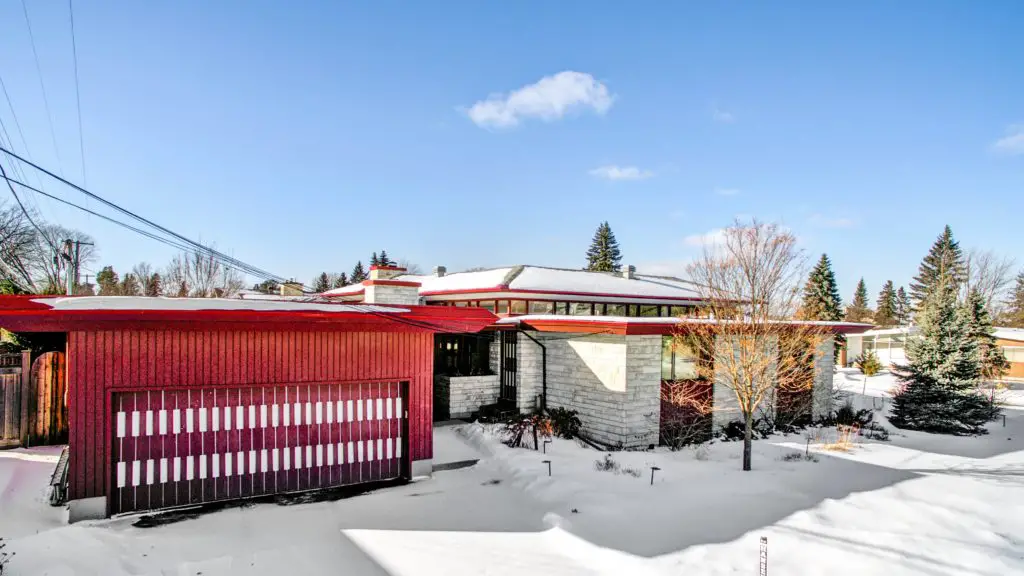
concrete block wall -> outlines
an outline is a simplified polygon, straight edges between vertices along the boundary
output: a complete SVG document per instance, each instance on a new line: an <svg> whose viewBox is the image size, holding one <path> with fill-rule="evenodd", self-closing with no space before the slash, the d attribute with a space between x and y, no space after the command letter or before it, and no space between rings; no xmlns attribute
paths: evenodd
<svg viewBox="0 0 1024 576"><path fill-rule="evenodd" d="M625 412L624 410L625 426L629 434L626 443L630 447L645 447L659 444L660 410L662 337L658 335L626 336L627 386Z"/></svg>
<svg viewBox="0 0 1024 576"><path fill-rule="evenodd" d="M364 302L375 304L412 305L416 305L420 303L419 291L418 287L408 286L374 285L369 285L364 287Z"/></svg>
<svg viewBox="0 0 1024 576"><path fill-rule="evenodd" d="M717 432L733 421L743 421L743 417L736 394L730 381L731 377L730 372L735 372L735 364L731 370L727 368L732 363L739 363L740 359L730 359L729 354L736 355L740 353L731 345L732 338L717 336L715 343L715 380L713 386L713 402L712 423L713 429ZM755 409L755 419L757 410L765 410L773 408L775 404L775 396L773 392L767 393ZM769 354L777 354L777 343L773 342L766 343ZM769 376L772 382L776 381L773 367Z"/></svg>
<svg viewBox="0 0 1024 576"><path fill-rule="evenodd" d="M522 333L517 333L517 408L524 413L532 412L539 407L537 398L543 393L543 351L541 347ZM550 348L549 344L537 335L537 338L546 346ZM550 349L549 352L549 373L548 377L550 382Z"/></svg>
<svg viewBox="0 0 1024 576"><path fill-rule="evenodd" d="M454 377L447 377L449 396L449 413L451 418L466 418L478 411L481 406L497 403L500 385L500 376L495 375Z"/></svg>
<svg viewBox="0 0 1024 576"><path fill-rule="evenodd" d="M834 347L835 343L833 336L829 336L818 344L815 351L814 372L814 387L812 391L812 418L816 420L827 416L833 411L832 400L834 364Z"/></svg>

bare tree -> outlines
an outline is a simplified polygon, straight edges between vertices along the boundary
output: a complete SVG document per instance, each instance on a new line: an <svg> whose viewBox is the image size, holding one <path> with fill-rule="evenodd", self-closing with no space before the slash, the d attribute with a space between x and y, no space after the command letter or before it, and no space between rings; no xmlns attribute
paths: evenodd
<svg viewBox="0 0 1024 576"><path fill-rule="evenodd" d="M16 291L37 292L36 279L38 275L38 261L42 258L50 258L54 255L51 249L40 252L36 231L29 220L18 206L0 203L0 280L11 285Z"/></svg>
<svg viewBox="0 0 1024 576"><path fill-rule="evenodd" d="M999 256L993 251L989 250L971 249L966 259L967 277L964 294L969 294L972 289L979 291L985 301L986 309L993 317L997 316L1005 296L1014 279L1015 260L1011 257L1005 256Z"/></svg>
<svg viewBox="0 0 1024 576"><path fill-rule="evenodd" d="M805 259L793 235L779 226L755 220L748 224L737 222L723 231L714 244L706 244L701 255L688 268L689 275L706 308L706 319L693 319L681 325L675 336L677 344L688 346L700 358L711 359L696 364L699 377L728 393L715 393L716 411L737 412L744 424L743 470L750 470L755 413L766 404L774 407L776 392L795 393L813 388L814 357L818 346L826 337L825 327L818 323L792 321L791 316L797 307Z"/></svg>
<svg viewBox="0 0 1024 576"><path fill-rule="evenodd" d="M80 267L95 262L98 253L93 238L89 235L80 231L53 224L40 224L41 233L36 234L39 254L52 254L54 246L63 252L66 239L81 242L78 254ZM51 293L64 293L66 289L67 273L69 264L62 255L56 258L50 257L37 257L37 283L42 290Z"/></svg>
<svg viewBox="0 0 1024 576"><path fill-rule="evenodd" d="M423 271L422 267L408 259L398 259L398 267L405 268L407 274L418 275L422 275Z"/></svg>
<svg viewBox="0 0 1024 576"><path fill-rule="evenodd" d="M163 279L159 273L153 270L152 266L146 262L140 262L133 267L131 273L139 282L141 294L145 296L160 296L163 292Z"/></svg>
<svg viewBox="0 0 1024 576"><path fill-rule="evenodd" d="M190 252L184 252L174 257L164 274L164 293L169 296L206 298L234 296L243 287L243 280L240 274L234 269L226 266L212 255L195 250Z"/></svg>

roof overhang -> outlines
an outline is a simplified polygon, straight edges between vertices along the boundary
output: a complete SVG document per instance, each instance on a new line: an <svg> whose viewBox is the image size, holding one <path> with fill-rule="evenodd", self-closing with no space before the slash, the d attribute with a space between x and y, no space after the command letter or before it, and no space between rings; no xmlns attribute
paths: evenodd
<svg viewBox="0 0 1024 576"><path fill-rule="evenodd" d="M702 300L698 298L678 298L659 296L567 291L558 291L523 289L512 289L499 286L483 289L421 291L420 295L427 302L470 300L503 300L507 299L553 301L574 301L625 304L668 305L682 306L699 304Z"/></svg>
<svg viewBox="0 0 1024 576"><path fill-rule="evenodd" d="M495 324L499 327L517 326L523 329L547 332L608 334L629 335L672 335L686 330L688 326L715 324L714 320L687 318L652 317L647 318L595 316L571 316L536 315L502 318ZM822 330L836 334L846 334L857 333L869 330L872 326L868 324L812 321L780 321L779 324L796 327L817 326Z"/></svg>
<svg viewBox="0 0 1024 576"><path fill-rule="evenodd" d="M62 332L136 329L149 330L255 330L266 331L303 330L336 331L437 332L477 332L493 324L497 317L485 309L431 306L395 306L344 304L320 301L303 302L287 301L253 301L230 299L111 297L76 297L0 296L0 327L16 332Z"/></svg>

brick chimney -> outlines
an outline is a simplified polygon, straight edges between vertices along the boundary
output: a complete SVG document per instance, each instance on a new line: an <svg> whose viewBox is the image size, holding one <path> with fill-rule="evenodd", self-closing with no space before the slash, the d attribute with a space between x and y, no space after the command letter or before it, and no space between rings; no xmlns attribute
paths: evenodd
<svg viewBox="0 0 1024 576"><path fill-rule="evenodd" d="M370 304L418 305L420 301L419 294L420 282L400 280L394 279L407 271L404 267L376 266L370 266L369 278L362 282L363 288L363 303Z"/></svg>
<svg viewBox="0 0 1024 576"><path fill-rule="evenodd" d="M626 265L623 269L621 273L623 278L628 279L634 279L636 270L635 266L631 265Z"/></svg>
<svg viewBox="0 0 1024 576"><path fill-rule="evenodd" d="M301 283L294 280L288 280L290 281L280 284L280 296L301 296L304 294L303 290L303 286Z"/></svg>
<svg viewBox="0 0 1024 576"><path fill-rule="evenodd" d="M371 265L369 273L369 280L390 280L406 272L405 268L394 266L387 266Z"/></svg>

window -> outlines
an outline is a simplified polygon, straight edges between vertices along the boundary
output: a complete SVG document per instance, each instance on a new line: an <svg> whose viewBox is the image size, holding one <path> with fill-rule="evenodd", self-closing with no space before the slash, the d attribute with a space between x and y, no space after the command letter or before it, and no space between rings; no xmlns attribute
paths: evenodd
<svg viewBox="0 0 1024 576"><path fill-rule="evenodd" d="M655 317L659 316L659 306L640 306L639 316L644 317Z"/></svg>
<svg viewBox="0 0 1024 576"><path fill-rule="evenodd" d="M607 304L607 310L606 315L611 316L626 316L626 306L619 304Z"/></svg>
<svg viewBox="0 0 1024 576"><path fill-rule="evenodd" d="M662 339L662 380L691 380L699 378L697 367L697 355L691 348L683 344L675 342L673 337L667 336Z"/></svg>
<svg viewBox="0 0 1024 576"><path fill-rule="evenodd" d="M510 313L515 314L527 314L527 302L523 300L512 300L510 307Z"/></svg>
<svg viewBox="0 0 1024 576"><path fill-rule="evenodd" d="M875 336L864 336L862 342L862 350L866 352L875 351Z"/></svg>
<svg viewBox="0 0 1024 576"><path fill-rule="evenodd" d="M541 301L531 301L529 304L529 314L553 314L555 309L554 303Z"/></svg>
<svg viewBox="0 0 1024 576"><path fill-rule="evenodd" d="M582 316L588 316L593 315L593 303L581 303L575 302L570 304L571 315Z"/></svg>
<svg viewBox="0 0 1024 576"><path fill-rule="evenodd" d="M1024 363L1024 346L1008 346L1003 348L1004 353L1008 361L1012 363Z"/></svg>
<svg viewBox="0 0 1024 576"><path fill-rule="evenodd" d="M594 303L593 305L594 315L598 315L601 316L606 315L605 304L601 303Z"/></svg>
<svg viewBox="0 0 1024 576"><path fill-rule="evenodd" d="M495 301L479 301L477 306L484 308L493 313L495 310Z"/></svg>
<svg viewBox="0 0 1024 576"><path fill-rule="evenodd" d="M565 302L555 302L555 308L554 313L560 315L569 315L569 303Z"/></svg>
<svg viewBox="0 0 1024 576"><path fill-rule="evenodd" d="M670 316L675 317L683 317L688 315L688 311L687 307L683 306L672 306L670 309Z"/></svg>
<svg viewBox="0 0 1024 576"><path fill-rule="evenodd" d="M434 368L435 374L453 376L487 375L492 373L489 366L489 353L490 339L484 334L436 334L435 339L435 349Z"/></svg>
<svg viewBox="0 0 1024 576"><path fill-rule="evenodd" d="M509 310L509 301L505 300L498 300L497 303L496 314L508 314Z"/></svg>
<svg viewBox="0 0 1024 576"><path fill-rule="evenodd" d="M469 302L463 301L458 301L453 304L457 307L467 307L468 303Z"/></svg>

